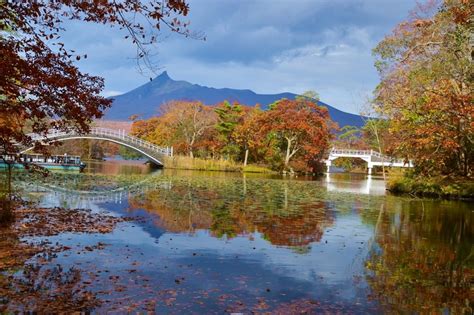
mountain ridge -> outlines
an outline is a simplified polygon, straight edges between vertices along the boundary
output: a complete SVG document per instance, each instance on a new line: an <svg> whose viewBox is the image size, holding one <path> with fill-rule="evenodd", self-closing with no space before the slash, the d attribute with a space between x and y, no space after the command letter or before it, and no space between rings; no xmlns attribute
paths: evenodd
<svg viewBox="0 0 474 315"><path fill-rule="evenodd" d="M131 116L136 114L143 118L148 118L159 113L158 110L162 104L172 100L181 100L200 101L209 105L214 105L225 100L232 102L236 101L242 104L253 106L259 103L264 110L270 104L279 99L283 98L294 99L297 94L287 92L274 94L259 94L249 89L215 88L192 83L182 80L175 80L171 79L166 70L154 79L126 93L112 97L113 100L112 107L106 111L104 118L110 120L126 120ZM351 125L359 127L363 125L363 120L361 116L345 112L331 106L318 100L318 105L327 107L331 118L338 123L340 127L347 125Z"/></svg>

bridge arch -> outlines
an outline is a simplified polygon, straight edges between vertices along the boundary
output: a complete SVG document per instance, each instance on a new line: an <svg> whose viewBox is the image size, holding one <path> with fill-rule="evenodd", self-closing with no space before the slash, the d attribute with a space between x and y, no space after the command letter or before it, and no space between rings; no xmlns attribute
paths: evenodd
<svg viewBox="0 0 474 315"><path fill-rule="evenodd" d="M48 143L79 139L83 139L102 140L112 142L129 148L147 157L150 161L159 166L165 166L162 161L164 156L173 156L173 147L160 147L138 138L128 135L122 130L116 130L104 128L92 128L88 134L80 134L73 131L69 132L63 132L55 130L51 130L47 135L43 136L42 135L30 134L30 136L34 142L40 141ZM33 145L32 147L20 149L20 153L24 153L33 148Z"/></svg>

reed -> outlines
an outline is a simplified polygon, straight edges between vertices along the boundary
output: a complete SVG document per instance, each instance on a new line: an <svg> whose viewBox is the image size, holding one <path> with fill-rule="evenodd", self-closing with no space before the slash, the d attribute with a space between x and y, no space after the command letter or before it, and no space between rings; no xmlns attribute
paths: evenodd
<svg viewBox="0 0 474 315"><path fill-rule="evenodd" d="M165 157L164 162L166 168L175 169L210 171L237 172L262 173L274 173L269 169L262 166L252 165L248 165L244 167L243 165L230 160L218 159L209 159L193 158L186 156L175 156L171 157Z"/></svg>

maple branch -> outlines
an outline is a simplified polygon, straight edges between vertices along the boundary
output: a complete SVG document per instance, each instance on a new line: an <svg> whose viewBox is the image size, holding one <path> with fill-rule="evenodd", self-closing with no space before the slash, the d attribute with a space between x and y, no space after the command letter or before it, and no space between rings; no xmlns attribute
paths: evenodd
<svg viewBox="0 0 474 315"><path fill-rule="evenodd" d="M418 44L413 47L405 53L405 57L401 60L402 63L406 61L410 56L417 48L429 46L436 45L440 45L443 43L441 42L433 42L431 41L429 42Z"/></svg>

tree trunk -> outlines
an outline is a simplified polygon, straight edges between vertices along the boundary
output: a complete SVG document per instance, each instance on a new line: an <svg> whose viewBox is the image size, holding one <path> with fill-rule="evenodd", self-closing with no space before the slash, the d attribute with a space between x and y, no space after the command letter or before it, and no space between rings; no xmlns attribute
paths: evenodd
<svg viewBox="0 0 474 315"><path fill-rule="evenodd" d="M189 154L191 158L194 158L193 151L193 147L195 142L196 136L196 135L194 132L193 134L189 142L188 141L189 145L188 144L189 148Z"/></svg>
<svg viewBox="0 0 474 315"><path fill-rule="evenodd" d="M6 192L7 196L0 198L0 224L2 225L10 222L13 220L12 205L12 187L11 183L12 179L12 171L13 163L10 163L5 160L4 159L5 165L6 163L8 169L7 172L7 181L5 189L7 190Z"/></svg>
<svg viewBox="0 0 474 315"><path fill-rule="evenodd" d="M289 167L288 166L290 158L290 152L292 140L288 138L286 138L287 142L287 148L286 153L285 162L284 166L285 170Z"/></svg>
<svg viewBox="0 0 474 315"><path fill-rule="evenodd" d="M247 148L245 151L244 162L244 166L247 166L248 158L249 151Z"/></svg>
<svg viewBox="0 0 474 315"><path fill-rule="evenodd" d="M90 159L90 161L93 157L93 147L91 141L89 142L87 142L88 150L88 159Z"/></svg>
<svg viewBox="0 0 474 315"><path fill-rule="evenodd" d="M378 129L376 125L374 124L372 124L376 138L376 139L378 146L379 152L382 154L384 154L382 150L381 142L378 133ZM384 182L386 179L385 168L384 164L384 160L382 158L382 169Z"/></svg>
<svg viewBox="0 0 474 315"><path fill-rule="evenodd" d="M7 188L8 200L11 201L12 197L12 183L11 185L12 179L12 171L13 163L6 163L8 169L7 176Z"/></svg>

